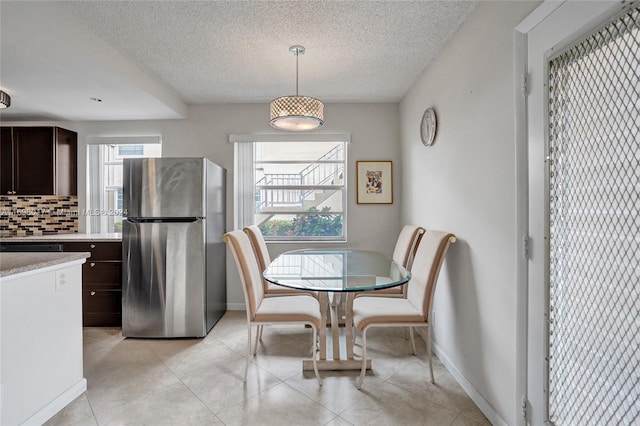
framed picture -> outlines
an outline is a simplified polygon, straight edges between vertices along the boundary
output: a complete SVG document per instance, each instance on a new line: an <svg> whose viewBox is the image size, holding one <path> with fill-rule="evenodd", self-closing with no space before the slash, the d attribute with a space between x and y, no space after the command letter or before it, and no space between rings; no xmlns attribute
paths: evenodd
<svg viewBox="0 0 640 426"><path fill-rule="evenodd" d="M392 161L356 161L357 192L357 204L393 204L393 198Z"/></svg>

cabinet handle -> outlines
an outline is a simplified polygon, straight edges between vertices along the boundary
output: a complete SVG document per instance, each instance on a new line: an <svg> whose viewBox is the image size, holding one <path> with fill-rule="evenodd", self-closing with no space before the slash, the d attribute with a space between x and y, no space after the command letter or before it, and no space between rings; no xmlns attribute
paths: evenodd
<svg viewBox="0 0 640 426"><path fill-rule="evenodd" d="M92 296L94 296L96 294L95 291L91 291L90 294Z"/></svg>
<svg viewBox="0 0 640 426"><path fill-rule="evenodd" d="M96 247L96 245L94 244L90 244L90 248L92 248L92 249Z"/></svg>
<svg viewBox="0 0 640 426"><path fill-rule="evenodd" d="M94 263L90 263L90 267L92 268L95 267L96 264Z"/></svg>

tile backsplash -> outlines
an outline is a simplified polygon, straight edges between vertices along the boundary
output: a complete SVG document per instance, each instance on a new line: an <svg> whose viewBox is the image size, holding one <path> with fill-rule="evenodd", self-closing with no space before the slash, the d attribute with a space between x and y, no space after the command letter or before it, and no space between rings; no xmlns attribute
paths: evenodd
<svg viewBox="0 0 640 426"><path fill-rule="evenodd" d="M0 196L0 236L4 237L11 236L20 236L73 233L78 231L78 196Z"/></svg>

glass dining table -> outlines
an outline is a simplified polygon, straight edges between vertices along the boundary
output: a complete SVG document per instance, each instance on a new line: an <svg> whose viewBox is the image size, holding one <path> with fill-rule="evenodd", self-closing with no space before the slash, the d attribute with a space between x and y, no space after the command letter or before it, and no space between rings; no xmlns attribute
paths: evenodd
<svg viewBox="0 0 640 426"><path fill-rule="evenodd" d="M410 278L410 272L389 258L379 252L351 249L304 249L284 252L275 258L263 273L264 278L269 282L282 286L300 290L318 292L323 323L327 324L327 309L329 309L331 354L327 354L327 336L325 327L319 330L320 352L318 368L322 370L345 370L361 368L361 360L354 359L353 348L353 332L350 327L345 327L344 332L340 332L341 320L351 314L348 309L344 311L343 297L347 292L372 291L398 286L408 282ZM303 370L313 370L313 365L311 360L303 360Z"/></svg>

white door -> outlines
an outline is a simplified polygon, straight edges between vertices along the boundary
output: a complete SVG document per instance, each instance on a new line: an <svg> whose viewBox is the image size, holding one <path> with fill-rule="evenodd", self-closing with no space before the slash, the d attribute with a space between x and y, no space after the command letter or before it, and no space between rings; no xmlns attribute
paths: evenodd
<svg viewBox="0 0 640 426"><path fill-rule="evenodd" d="M640 68L638 60L640 55L637 6L616 2L566 2L553 4L538 12L539 21L526 32L528 85L527 112L528 140L528 229L529 237L527 335L527 396L529 400L529 423L536 425L550 423L565 425L633 424L640 421L640 356L640 312L640 225L640 130ZM615 21L623 11L636 14L629 19ZM619 47L607 47L624 39Z"/></svg>

